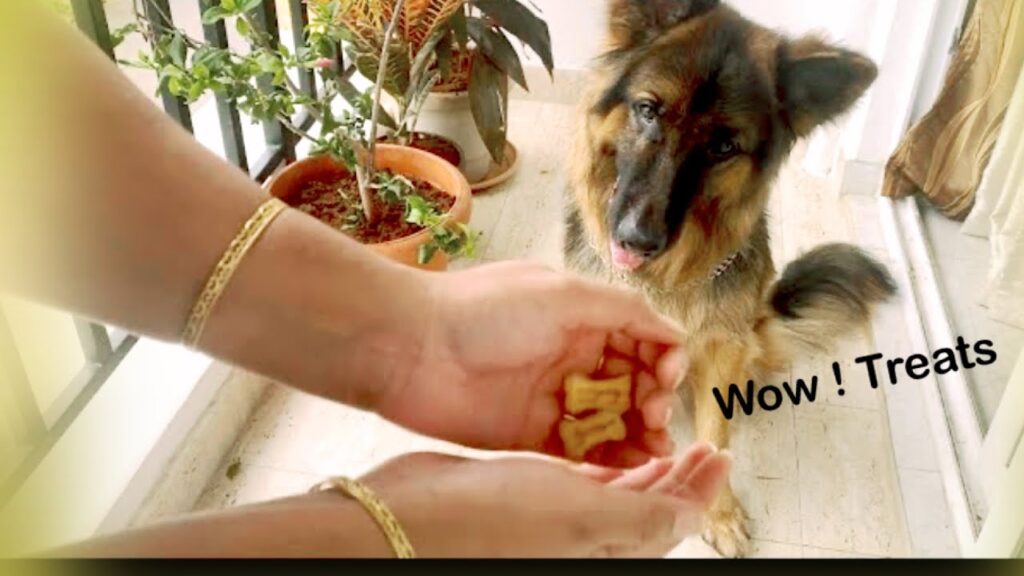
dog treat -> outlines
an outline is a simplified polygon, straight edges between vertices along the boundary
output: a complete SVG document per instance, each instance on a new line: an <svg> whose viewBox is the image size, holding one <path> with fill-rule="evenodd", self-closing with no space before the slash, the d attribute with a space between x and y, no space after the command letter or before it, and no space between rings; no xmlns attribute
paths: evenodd
<svg viewBox="0 0 1024 576"><path fill-rule="evenodd" d="M610 380L592 380L585 375L575 374L567 378L564 385L566 396L565 403L567 412L571 414L580 414L587 411L594 410L620 415L628 411L631 405L631 375L627 374Z"/></svg>
<svg viewBox="0 0 1024 576"><path fill-rule="evenodd" d="M578 420L565 420L560 423L559 432L564 444L566 456L572 461L581 461L589 450L603 443L611 441L621 441L625 439L627 434L626 427L620 415L609 412L598 412L588 417Z"/></svg>
<svg viewBox="0 0 1024 576"><path fill-rule="evenodd" d="M635 370L633 363L623 358L610 358L605 360L602 366L602 371L610 377L619 377L619 376L632 374Z"/></svg>

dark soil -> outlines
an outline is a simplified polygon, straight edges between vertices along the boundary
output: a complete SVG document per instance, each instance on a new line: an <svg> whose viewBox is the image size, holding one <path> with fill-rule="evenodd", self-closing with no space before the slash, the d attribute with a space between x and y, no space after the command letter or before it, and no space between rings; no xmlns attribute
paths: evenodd
<svg viewBox="0 0 1024 576"><path fill-rule="evenodd" d="M354 175L346 175L325 181L313 181L303 188L296 198L289 200L292 206L345 233L354 239L365 244L382 243L410 236L422 230L422 227L405 222L405 203L388 203L373 194L379 214L379 221L371 228L366 225L359 199L358 184ZM444 214L452 208L455 198L422 181L410 179L415 187L414 193L422 197Z"/></svg>
<svg viewBox="0 0 1024 576"><path fill-rule="evenodd" d="M448 140L440 137L429 134L415 133L412 137L409 142L404 144L413 148L431 153L447 161L454 166L458 167L461 163L461 154L458 148ZM382 137L381 140L390 143L391 139L388 137Z"/></svg>

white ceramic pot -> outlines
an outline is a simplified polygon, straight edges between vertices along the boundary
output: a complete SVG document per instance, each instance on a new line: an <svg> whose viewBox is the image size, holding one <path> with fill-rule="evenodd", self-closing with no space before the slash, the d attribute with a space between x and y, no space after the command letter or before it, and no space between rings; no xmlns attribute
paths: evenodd
<svg viewBox="0 0 1024 576"><path fill-rule="evenodd" d="M452 141L460 147L463 153L463 160L461 168L470 183L482 181L491 168L492 160L487 148L479 134L471 109L468 91L458 93L432 93L426 98L416 125L416 130L420 132L439 135Z"/></svg>

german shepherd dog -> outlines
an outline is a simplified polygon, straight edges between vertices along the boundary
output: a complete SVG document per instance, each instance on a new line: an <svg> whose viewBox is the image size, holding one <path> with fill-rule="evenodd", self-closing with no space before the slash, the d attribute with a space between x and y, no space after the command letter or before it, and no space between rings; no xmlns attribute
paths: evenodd
<svg viewBox="0 0 1024 576"><path fill-rule="evenodd" d="M770 251L766 207L771 185L798 140L847 111L874 82L878 70L867 58L814 37L791 39L753 23L717 0L609 0L610 24L606 53L598 59L584 100L574 150L565 253L568 268L642 291L658 309L682 323L692 364L686 382L693 394L696 436L724 449L729 443L729 425L713 396L715 388L724 396L730 383L761 382L788 366L796 353L821 346L868 321L872 305L893 295L896 286L884 267L853 246L827 244L792 262L778 279ZM705 537L723 556L744 556L749 542L745 513L731 490L724 492L708 513Z"/></svg>

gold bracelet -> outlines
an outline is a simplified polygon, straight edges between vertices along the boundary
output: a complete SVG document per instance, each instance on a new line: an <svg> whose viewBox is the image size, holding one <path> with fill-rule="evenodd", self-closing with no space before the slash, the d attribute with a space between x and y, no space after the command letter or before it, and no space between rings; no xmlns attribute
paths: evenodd
<svg viewBox="0 0 1024 576"><path fill-rule="evenodd" d="M183 343L188 347L193 348L197 346L211 312L245 256L271 223L288 206L278 198L271 198L263 203L244 225L238 234L232 241L212 272L191 311L182 337Z"/></svg>
<svg viewBox="0 0 1024 576"><path fill-rule="evenodd" d="M338 477L324 482L313 487L310 492L336 491L357 501L373 518L384 533L398 559L415 559L415 553L411 544L396 518L386 506L370 489L360 482L348 478Z"/></svg>

